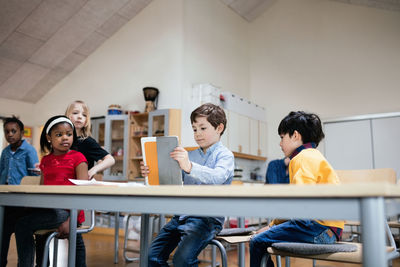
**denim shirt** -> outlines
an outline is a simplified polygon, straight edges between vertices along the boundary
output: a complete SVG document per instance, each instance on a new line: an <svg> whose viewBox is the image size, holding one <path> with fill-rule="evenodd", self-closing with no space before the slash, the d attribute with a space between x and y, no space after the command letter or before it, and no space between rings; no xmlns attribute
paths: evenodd
<svg viewBox="0 0 400 267"><path fill-rule="evenodd" d="M24 176L33 175L38 175L29 170L28 172L28 168L34 168L35 163L39 162L36 150L25 140L22 140L22 143L13 154L10 145L5 148L2 152L0 160L0 184L6 184L19 185L21 181Z"/></svg>
<svg viewBox="0 0 400 267"><path fill-rule="evenodd" d="M205 154L201 148L188 152L190 160L192 164L192 168L190 173L183 172L183 181L185 185L215 184L231 184L234 173L234 158L233 153L229 150L219 141L207 149ZM223 225L224 221L224 217L213 218ZM188 217L188 215L183 215L178 219L182 220Z"/></svg>
<svg viewBox="0 0 400 267"><path fill-rule="evenodd" d="M219 141L207 149L205 154L201 148L196 150L188 152L189 159L192 163L192 168L190 173L183 172L183 178L184 184L190 185L193 184L231 184L234 172L234 158L233 153L229 150Z"/></svg>

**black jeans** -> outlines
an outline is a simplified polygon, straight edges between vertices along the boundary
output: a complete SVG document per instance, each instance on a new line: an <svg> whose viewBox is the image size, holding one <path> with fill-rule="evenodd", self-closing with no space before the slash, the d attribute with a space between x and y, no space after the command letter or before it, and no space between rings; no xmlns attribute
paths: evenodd
<svg viewBox="0 0 400 267"><path fill-rule="evenodd" d="M35 242L33 237L33 233L38 230L56 228L68 219L69 215L68 211L61 209L32 209L16 221L15 232L17 245L18 259L18 267L29 267L33 266L34 260ZM81 235L77 235L76 266L82 267L86 267L85 250L83 240ZM46 239L42 238L36 241L40 251L43 246Z"/></svg>
<svg viewBox="0 0 400 267"><path fill-rule="evenodd" d="M9 247L11 236L15 231L15 225L17 220L24 215L25 215L26 208L22 207L17 207L5 206L4 210L3 233L1 242L1 252L0 267L5 267L7 264L7 259Z"/></svg>

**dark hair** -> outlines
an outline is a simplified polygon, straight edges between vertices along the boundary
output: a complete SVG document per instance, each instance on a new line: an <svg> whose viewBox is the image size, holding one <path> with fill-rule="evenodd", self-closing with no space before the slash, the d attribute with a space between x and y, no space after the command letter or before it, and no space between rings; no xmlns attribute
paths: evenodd
<svg viewBox="0 0 400 267"><path fill-rule="evenodd" d="M50 135L51 131L54 127L55 126L61 123L66 123L65 121L57 123L52 126L51 127L48 134L46 132L46 130L50 124L50 123L59 118L65 118L69 120L69 118L63 115L58 115L50 118L45 124L41 133L40 140L40 144L41 152L45 153L50 152L52 151L52 147L50 143L48 141L46 137L46 135L49 135ZM77 140L77 136L75 128L72 123L72 125L71 126L73 130L73 143Z"/></svg>
<svg viewBox="0 0 400 267"><path fill-rule="evenodd" d="M5 129L6 124L11 123L17 123L22 133L24 130L24 125L17 117L13 116L12 117L8 117L3 120L3 129Z"/></svg>
<svg viewBox="0 0 400 267"><path fill-rule="evenodd" d="M226 128L227 121L226 116L224 110L220 107L211 103L207 103L202 105L197 108L192 112L190 117L192 125L196 120L196 118L201 117L206 117L207 121L215 128L216 128L222 123L224 127L223 131L221 133L221 137L224 132Z"/></svg>
<svg viewBox="0 0 400 267"><path fill-rule="evenodd" d="M298 131L301 135L303 144L304 143L314 142L317 147L319 143L325 136L323 132L320 118L315 114L311 113L307 113L303 111L296 111L298 112L291 111L280 123L278 129L278 134L280 135L285 134L289 134L289 137L293 135L294 131Z"/></svg>

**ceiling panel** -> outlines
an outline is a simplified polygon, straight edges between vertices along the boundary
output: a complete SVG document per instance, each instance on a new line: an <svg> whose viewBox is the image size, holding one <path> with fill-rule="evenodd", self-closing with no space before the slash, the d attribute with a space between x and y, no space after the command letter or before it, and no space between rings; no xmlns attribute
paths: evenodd
<svg viewBox="0 0 400 267"><path fill-rule="evenodd" d="M8 79L0 86L0 90L2 98L7 98L11 99L18 100L26 95L34 86L36 84L49 72L49 69L44 68L40 66L26 62Z"/></svg>
<svg viewBox="0 0 400 267"><path fill-rule="evenodd" d="M78 0L72 1L75 3L70 3L69 0L45 0L35 9L17 29L20 32L33 37L39 39L46 41L78 11L84 5L87 0Z"/></svg>
<svg viewBox="0 0 400 267"><path fill-rule="evenodd" d="M26 95L19 99L21 101L29 102L34 103L38 101L54 86L66 76L68 75L68 73L57 70L52 70L49 72L39 81L34 86Z"/></svg>
<svg viewBox="0 0 400 267"><path fill-rule="evenodd" d="M41 0L0 0L0 43L2 43L26 18L36 7L40 4Z"/></svg>
<svg viewBox="0 0 400 267"><path fill-rule="evenodd" d="M22 62L22 63L29 59L44 43L44 41L39 40L17 32L13 32L0 46L0 57L8 58L14 60Z"/></svg>
<svg viewBox="0 0 400 267"><path fill-rule="evenodd" d="M88 56L89 55L95 51L103 42L107 40L108 37L105 36L95 31L95 32L89 35L87 39L83 41L83 43L74 51L80 54Z"/></svg>
<svg viewBox="0 0 400 267"><path fill-rule="evenodd" d="M23 63L8 58L2 57L0 55L0 84L4 83L9 77L13 75ZM2 91L0 91L0 98L1 97Z"/></svg>

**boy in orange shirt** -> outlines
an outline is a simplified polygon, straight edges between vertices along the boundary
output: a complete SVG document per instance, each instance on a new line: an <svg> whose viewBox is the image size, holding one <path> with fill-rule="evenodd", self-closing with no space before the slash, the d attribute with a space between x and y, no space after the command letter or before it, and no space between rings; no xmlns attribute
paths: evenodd
<svg viewBox="0 0 400 267"><path fill-rule="evenodd" d="M281 139L280 146L286 157L290 157L289 172L290 184L340 184L339 179L334 170L324 157L316 148L324 135L319 117L315 114L299 111L297 112L290 112L281 122L278 128L278 133ZM298 219L291 219L293 220L281 221L275 220L268 226L259 230L257 234L250 240L250 267L259 267L262 259L266 252L268 247L273 243L282 242L298 242L327 244L334 243L340 239L344 226L344 221L330 221ZM274 265L270 256L267 261L267 267L273 267Z"/></svg>

